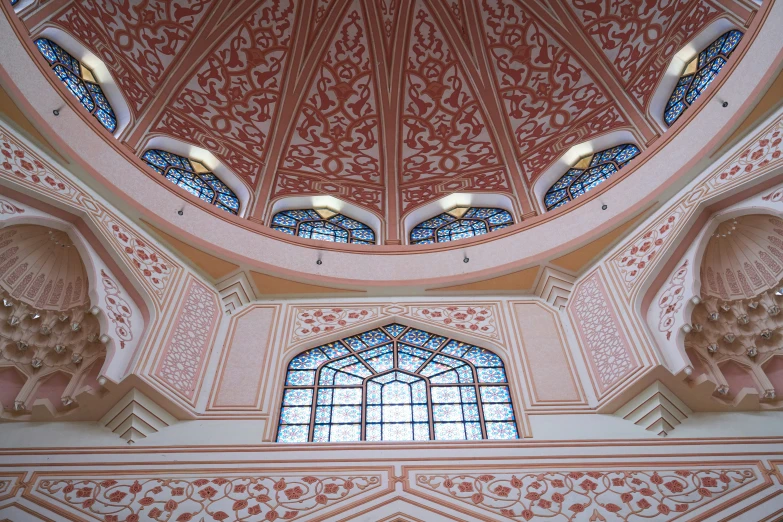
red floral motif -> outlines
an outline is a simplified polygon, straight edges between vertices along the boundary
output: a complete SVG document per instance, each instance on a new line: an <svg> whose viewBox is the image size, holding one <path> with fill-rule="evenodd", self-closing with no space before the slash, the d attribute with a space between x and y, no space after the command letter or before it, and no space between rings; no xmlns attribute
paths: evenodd
<svg viewBox="0 0 783 522"><path fill-rule="evenodd" d="M150 520L160 516L166 521L217 520L290 520L314 513L326 506L331 506L381 486L380 476L366 475L345 477L324 476L316 477L314 482L306 482L296 476L279 477L257 476L226 477L219 481L201 480L149 477L135 481L121 478L106 487L104 482L86 478L40 480L35 486L35 491L80 512L90 519L128 521ZM173 502L174 488L180 498L186 490L186 497ZM281 490L275 486L281 483L289 485L287 489ZM349 488L344 488L348 481L353 485Z"/></svg>
<svg viewBox="0 0 783 522"><path fill-rule="evenodd" d="M0 199L0 215L5 214L20 214L25 212L25 210L6 200Z"/></svg>
<svg viewBox="0 0 783 522"><path fill-rule="evenodd" d="M154 374L190 401L194 398L196 388L205 360L206 355L211 345L212 335L219 319L219 304L214 292L193 278L185 291L184 301L174 322L174 326L165 344L161 361Z"/></svg>
<svg viewBox="0 0 783 522"><path fill-rule="evenodd" d="M512 196L506 168L475 172L469 172L459 176L445 178L438 178L408 186L402 187L402 194L403 212L407 212L431 201L456 192L480 192L505 193Z"/></svg>
<svg viewBox="0 0 783 522"><path fill-rule="evenodd" d="M334 332L375 319L379 316L379 309L370 307L353 307L349 306L344 308L296 308L294 312L294 331L291 342L299 342L320 335Z"/></svg>
<svg viewBox="0 0 783 522"><path fill-rule="evenodd" d="M151 98L155 88L165 77L165 73L196 30L203 17L214 4L214 0L154 0L136 4L120 0L89 0L73 3L52 21L78 38L103 60L122 89L134 112L138 113Z"/></svg>
<svg viewBox="0 0 783 522"><path fill-rule="evenodd" d="M688 217L697 211L701 203L712 196L730 191L739 184L758 176L781 163L780 155L774 158L774 152L781 152L783 118L779 118L762 131L754 142L737 153L727 162L707 176L681 196L675 204L667 209L643 231L619 249L617 254L613 257L610 266L618 273L624 285L623 289L629 294L640 283L642 274L660 252L667 247Z"/></svg>
<svg viewBox="0 0 783 522"><path fill-rule="evenodd" d="M595 272L580 283L576 288L567 307L573 316L577 327L577 333L584 347L585 352L600 389L603 393L638 366L613 306L609 299L600 274Z"/></svg>
<svg viewBox="0 0 783 522"><path fill-rule="evenodd" d="M433 306L411 306L409 315L422 321L463 331L469 332L474 335L495 339L499 339L499 330L496 323L497 312L494 306L482 306L454 305L448 306L437 305Z"/></svg>
<svg viewBox="0 0 783 522"><path fill-rule="evenodd" d="M483 15L489 52L495 68L498 93L503 100L521 154L527 155L545 140L567 130L578 120L586 118L607 106L610 102L602 90L572 52L567 49L549 33L530 11L526 3L509 0L481 0L480 9Z"/></svg>
<svg viewBox="0 0 783 522"><path fill-rule="evenodd" d="M106 313L112 323L115 327L115 333L119 342L121 349L125 347L125 343L129 342L133 339L131 319L132 313L132 309L130 305L121 295L120 288L108 274L101 268L101 275L103 287L105 294Z"/></svg>
<svg viewBox="0 0 783 522"><path fill-rule="evenodd" d="M378 3L382 19L384 40L386 47L386 52L391 53L391 44L396 24L398 17L400 0L380 0Z"/></svg>
<svg viewBox="0 0 783 522"><path fill-rule="evenodd" d="M585 520L580 513L592 513L595 520L634 520L638 517L661 521L660 515L696 509L755 480L762 480L757 471L751 467L725 470L696 469L691 471L692 479L686 484L676 477L675 470L591 471L589 476L596 480L576 478L574 474L555 471L507 474L503 472L493 473L489 481L482 480L480 476L472 474L438 475L421 474L416 477L416 484L423 488L483 509L489 512L517 519L534 520L551 518L553 509L567 520L574 522ZM530 494L531 487L534 482L539 484L540 493ZM678 485L671 488L659 488L660 481ZM552 491L554 480L562 484L556 493ZM643 497L635 496L636 491Z"/></svg>
<svg viewBox="0 0 783 522"><path fill-rule="evenodd" d="M334 195L353 202L358 205L377 212L383 212L384 189L341 182L336 182L329 180L323 180L317 176L292 173L280 170L277 174L274 194L275 198L287 195L320 195L327 194Z"/></svg>
<svg viewBox="0 0 783 522"><path fill-rule="evenodd" d="M676 315L682 307L684 296L684 283L688 268L688 261L686 260L674 273L670 278L665 287L658 301L658 305L660 312L658 330L666 334L666 339L670 341L673 328L675 323Z"/></svg>
<svg viewBox="0 0 783 522"><path fill-rule="evenodd" d="M774 202L783 202L783 188L779 188L762 197L763 201Z"/></svg>
<svg viewBox="0 0 783 522"><path fill-rule="evenodd" d="M381 184L379 136L379 122L374 75L366 27L358 0L354 0L320 63L318 70L313 77L309 93L300 109L296 127L283 161L284 168L317 176L323 179Z"/></svg>
<svg viewBox="0 0 783 522"><path fill-rule="evenodd" d="M237 144L247 156L261 158L276 110L282 86L282 75L285 68L295 9L289 0L277 0L273 2L261 4L228 35L204 60L197 69L194 76L186 83L182 91L176 94L171 108L181 115L187 114L207 129L212 140L219 136L230 142ZM190 135L178 135L180 139L190 141Z"/></svg>
<svg viewBox="0 0 783 522"><path fill-rule="evenodd" d="M423 3L418 3L415 11L405 74L406 78L402 120L403 124L402 183L409 183L437 177L441 180L462 174L468 170L500 165L495 148L485 123L486 119L457 58L431 15Z"/></svg>

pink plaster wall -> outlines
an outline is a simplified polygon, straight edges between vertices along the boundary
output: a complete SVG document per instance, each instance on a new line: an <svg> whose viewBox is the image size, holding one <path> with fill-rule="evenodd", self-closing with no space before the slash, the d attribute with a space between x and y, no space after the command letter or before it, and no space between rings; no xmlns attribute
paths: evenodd
<svg viewBox="0 0 783 522"><path fill-rule="evenodd" d="M765 374L772 384L777 394L780 395L783 391L783 356L775 356L770 359L763 367Z"/></svg>
<svg viewBox="0 0 783 522"><path fill-rule="evenodd" d="M237 317L227 338L224 359L215 387L217 391L213 403L214 408L259 408L259 397L263 382L271 376L269 365L269 349L278 312L278 306L258 306Z"/></svg>
<svg viewBox="0 0 783 522"><path fill-rule="evenodd" d="M573 402L581 400L580 386L568 356L562 335L553 312L536 303L516 303L512 305L521 340L521 346L527 366L532 404L556 402Z"/></svg>
<svg viewBox="0 0 783 522"><path fill-rule="evenodd" d="M0 368L0 402L4 409L12 409L16 398L27 380L26 377L14 368L10 367Z"/></svg>
<svg viewBox="0 0 783 522"><path fill-rule="evenodd" d="M743 388L753 388L762 392L750 372L747 368L733 361L728 362L720 365L721 372L729 385L731 397L736 397Z"/></svg>

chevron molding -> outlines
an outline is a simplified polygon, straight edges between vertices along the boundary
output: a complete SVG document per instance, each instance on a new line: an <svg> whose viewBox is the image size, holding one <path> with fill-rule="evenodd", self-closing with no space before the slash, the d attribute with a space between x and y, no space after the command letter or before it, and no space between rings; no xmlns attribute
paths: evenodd
<svg viewBox="0 0 783 522"><path fill-rule="evenodd" d="M630 421L639 426L662 437L666 436L689 417L694 412L658 380L650 386L619 409L614 415Z"/></svg>
<svg viewBox="0 0 783 522"><path fill-rule="evenodd" d="M548 303L560 310L564 309L574 285L575 277L569 275L549 267L544 267L535 290L535 294L543 299Z"/></svg>
<svg viewBox="0 0 783 522"><path fill-rule="evenodd" d="M99 424L109 429L130 444L147 437L177 422L175 418L153 401L141 392L134 388L123 397L104 417L100 419Z"/></svg>
<svg viewBox="0 0 783 522"><path fill-rule="evenodd" d="M223 304L225 313L230 315L249 303L255 299L255 294L245 272L240 272L218 283L217 286L221 300Z"/></svg>

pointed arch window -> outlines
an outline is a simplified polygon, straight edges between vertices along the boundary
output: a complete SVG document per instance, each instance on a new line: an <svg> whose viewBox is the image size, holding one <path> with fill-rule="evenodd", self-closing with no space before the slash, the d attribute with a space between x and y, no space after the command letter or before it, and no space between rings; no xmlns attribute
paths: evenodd
<svg viewBox="0 0 783 522"><path fill-rule="evenodd" d="M117 118L109 102L100 86L96 81L92 71L54 42L46 38L40 38L35 41L36 45L55 73L70 91L91 114L109 131L113 133L117 127Z"/></svg>
<svg viewBox="0 0 783 522"><path fill-rule="evenodd" d="M340 243L365 244L376 244L375 232L366 224L326 208L318 209L309 209L287 210L279 212L272 219L271 228L292 235L304 238Z"/></svg>
<svg viewBox="0 0 783 522"><path fill-rule="evenodd" d="M294 357L288 367L283 395L277 441L290 443L305 442L514 439L519 437L503 360L488 350L400 324L390 324L309 350Z"/></svg>
<svg viewBox="0 0 783 522"><path fill-rule="evenodd" d="M230 213L238 215L240 208L239 200L235 193L213 173L201 163L170 152L157 149L149 149L142 155L142 159L152 168L167 179L200 199Z"/></svg>
<svg viewBox="0 0 783 522"><path fill-rule="evenodd" d="M512 215L504 209L483 207L457 207L449 211L440 214L417 225L411 230L410 237L411 244L426 244L448 242L481 235L508 227L514 223Z"/></svg>
<svg viewBox="0 0 783 522"><path fill-rule="evenodd" d="M742 37L743 33L737 30L732 30L723 34L695 57L686 67L666 105L664 112L664 120L667 125L671 126L681 115L705 90L713 81L726 63Z"/></svg>
<svg viewBox="0 0 783 522"><path fill-rule="evenodd" d="M606 180L627 164L640 153L639 148L631 144L623 144L595 153L580 160L549 188L544 197L544 201L547 211L559 207L584 194Z"/></svg>

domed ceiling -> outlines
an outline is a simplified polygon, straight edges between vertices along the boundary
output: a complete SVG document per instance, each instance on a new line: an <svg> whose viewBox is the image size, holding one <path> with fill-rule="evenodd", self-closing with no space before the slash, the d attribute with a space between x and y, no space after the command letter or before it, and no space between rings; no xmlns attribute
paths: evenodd
<svg viewBox="0 0 783 522"><path fill-rule="evenodd" d="M164 135L210 150L249 186L254 202L248 217L259 222L268 219L272 201L280 197L327 194L352 202L390 223L387 242L398 242L403 214L453 192L488 192L509 195L523 215L536 212L529 192L532 182L572 145L618 129L631 131L642 148L661 133L646 112L654 90L675 52L707 25L723 16L739 22L729 3L700 0L664 0L637 2L548 0L536 2L517 0L381 0L151 1L137 5L120 0L83 0L49 4L28 19L36 28L57 27L77 38L106 63L129 105L132 120L119 139L139 154L151 136Z"/></svg>
<svg viewBox="0 0 783 522"><path fill-rule="evenodd" d="M39 310L64 311L76 306L87 306L89 302L88 287L89 283L81 257L68 235L64 232L37 225L13 225L0 230L0 287L13 297Z"/></svg>
<svg viewBox="0 0 783 522"><path fill-rule="evenodd" d="M728 300L750 298L777 286L783 278L783 220L769 215L754 214L722 222L717 228L708 242L702 262L701 279L702 294Z"/></svg>

